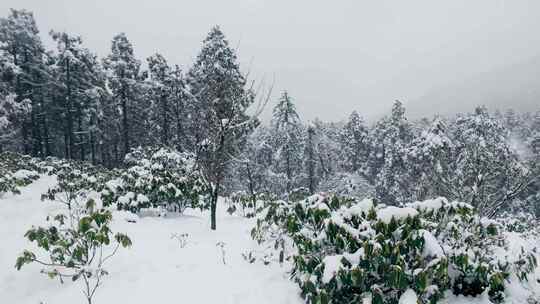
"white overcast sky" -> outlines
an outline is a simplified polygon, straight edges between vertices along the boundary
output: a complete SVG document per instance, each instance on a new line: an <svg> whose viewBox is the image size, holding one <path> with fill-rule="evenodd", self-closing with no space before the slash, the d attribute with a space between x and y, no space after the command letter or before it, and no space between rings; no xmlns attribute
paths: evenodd
<svg viewBox="0 0 540 304"><path fill-rule="evenodd" d="M0 13L6 17L9 8L25 8L33 11L44 37L50 29L63 30L82 35L86 46L103 56L108 53L112 35L125 31L135 47L136 55L142 60L156 51L164 54L171 63L177 63L187 70L197 53L202 39L214 24L220 25L233 46L237 46L244 71L250 66L252 76L258 80L275 78L274 95L285 88L293 96L302 117L307 120L317 117L327 120L342 120L354 109L368 118L377 117L389 109L393 100L399 99L409 106L413 116L433 113L471 110L475 102L490 102L502 95L506 97L493 102L498 107L512 106L525 109L539 109L540 77L540 69L540 0L473 0L373 1L263 0L144 0L0 0Z"/></svg>

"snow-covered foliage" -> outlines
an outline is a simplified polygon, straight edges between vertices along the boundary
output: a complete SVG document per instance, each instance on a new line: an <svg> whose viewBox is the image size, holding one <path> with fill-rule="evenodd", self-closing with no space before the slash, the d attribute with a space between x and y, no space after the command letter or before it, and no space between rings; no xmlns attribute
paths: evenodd
<svg viewBox="0 0 540 304"><path fill-rule="evenodd" d="M243 191L232 192L226 201L228 202L227 211L230 214L239 214L242 216L249 218L253 217L264 209L270 200L267 194L263 193L251 195Z"/></svg>
<svg viewBox="0 0 540 304"><path fill-rule="evenodd" d="M301 139L303 130L298 113L290 95L285 90L281 95L279 101L273 110L273 115L271 124L272 132L272 144L276 152L274 155L275 172L279 172L284 174L286 178L284 182L286 185L286 191L289 192L294 188L298 187L298 177L301 172L302 160L302 150Z"/></svg>
<svg viewBox="0 0 540 304"><path fill-rule="evenodd" d="M43 201L56 201L65 204L69 209L73 206L79 205L91 198L101 207L103 204L99 194L105 183L116 176L118 172L95 166L85 162L75 162L51 159L45 163L48 170L48 174L56 176L57 183L40 196Z"/></svg>
<svg viewBox="0 0 540 304"><path fill-rule="evenodd" d="M5 152L0 154L0 196L5 193L11 192L16 194L20 193L20 188L26 186L39 178L39 173L43 172L37 160L28 156L23 156L15 153Z"/></svg>
<svg viewBox="0 0 540 304"><path fill-rule="evenodd" d="M207 194L206 184L196 167L194 156L187 153L180 153L174 150L163 148L150 148L146 149L138 148L126 156L126 168L117 178L107 181L101 193L105 205L115 204L121 209L137 212L149 208L161 208L166 211L183 212L187 207L194 208L199 207L204 208L204 204L200 200L200 196Z"/></svg>
<svg viewBox="0 0 540 304"><path fill-rule="evenodd" d="M369 184L365 178L356 173L338 172L330 178L321 182L318 188L322 191L336 194L340 196L347 196L359 198L367 197L371 197L374 195L374 191L373 187Z"/></svg>
<svg viewBox="0 0 540 304"><path fill-rule="evenodd" d="M297 203L274 202L261 214L252 233L253 237L262 243L275 242L275 254L281 261L289 259L293 262L292 278L299 284L303 295L309 303L349 303L369 299L373 303L396 303L411 288L422 303L432 303L442 298L448 289L457 295L474 296L487 292L492 301L504 300L506 285L512 281L527 281L537 267L535 248L521 247L516 252L515 243L525 238L517 234L510 234L497 222L480 217L472 206L466 203L450 202L443 198L413 203L400 207L377 205L371 200L358 201L334 196L315 195Z"/></svg>

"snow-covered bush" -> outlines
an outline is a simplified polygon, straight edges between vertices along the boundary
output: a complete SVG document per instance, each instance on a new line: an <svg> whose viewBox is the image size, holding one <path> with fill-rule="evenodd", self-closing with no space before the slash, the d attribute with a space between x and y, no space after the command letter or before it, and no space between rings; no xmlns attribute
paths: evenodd
<svg viewBox="0 0 540 304"><path fill-rule="evenodd" d="M85 201L90 194L95 193L94 198L97 198L97 192L101 191L109 180L115 177L119 173L83 162L59 161L50 161L48 173L57 177L57 182L54 186L48 189L47 192L42 194L41 199L60 202L70 207L78 201Z"/></svg>
<svg viewBox="0 0 540 304"><path fill-rule="evenodd" d="M321 181L319 187L320 191L333 193L337 194L341 196L348 196L355 197L359 198L370 197L374 195L374 190L372 186L367 182L367 180L358 174L354 173L342 172L338 172L331 177L325 180Z"/></svg>
<svg viewBox="0 0 540 304"><path fill-rule="evenodd" d="M381 204L376 205L370 200L359 201L335 196L315 195L297 203L274 202L261 214L251 235L261 243L273 243L280 261L290 259L293 263L292 277L299 284L303 295L309 303L356 303L366 298L375 303L397 303L406 290L412 290L422 303L434 303L442 297L445 291L450 289L456 294L475 296L486 291L493 301L503 300L505 285L510 279L525 280L536 267L536 256L525 247L517 254L511 254L508 249L510 240L497 222L481 218L471 206L463 203L449 202L443 198L422 202L416 202L400 208Z"/></svg>
<svg viewBox="0 0 540 304"><path fill-rule="evenodd" d="M302 200L306 198L310 195L310 190L304 187L299 187L297 188L292 189L288 195L288 200L293 201L298 201Z"/></svg>
<svg viewBox="0 0 540 304"><path fill-rule="evenodd" d="M443 198L408 204L420 212L427 229L431 231L439 243L449 261L449 276L453 293L474 296L478 295L487 290L491 299L495 301L501 301L504 297L505 282L509 280L512 274L521 280L527 280L529 274L533 272L537 265L536 256L524 248L517 254L508 252L509 242L514 241L508 237L504 226L495 221L480 217L472 206L464 203L450 202Z"/></svg>
<svg viewBox="0 0 540 304"><path fill-rule="evenodd" d="M265 193L261 193L252 195L244 191L232 192L227 201L228 203L227 211L230 215L239 213L242 216L250 218L253 217L264 209L269 201L271 196Z"/></svg>
<svg viewBox="0 0 540 304"><path fill-rule="evenodd" d="M9 152L0 153L0 195L10 192L16 194L20 194L20 188L27 186L39 178L39 173L43 171L39 165L37 160L31 157Z"/></svg>
<svg viewBox="0 0 540 304"><path fill-rule="evenodd" d="M144 148L138 148L126 156L127 169L122 171L119 177L108 181L101 193L101 197L106 205L115 204L121 209L136 212L149 208L162 208L168 211L182 212L187 208L205 207L201 202L201 196L207 193L203 179L197 168L192 154L182 153L165 148L156 149Z"/></svg>
<svg viewBox="0 0 540 304"><path fill-rule="evenodd" d="M84 284L83 291L88 303L92 304L92 299L97 289L102 283L104 276L108 274L104 266L120 247L131 247L131 240L127 235L120 233L113 233L109 226L112 220L112 215L110 211L97 206L95 200L89 199L84 205L76 204L71 206L67 212L62 212L51 218L47 218L48 223L47 227L33 227L26 232L25 236L31 242L35 242L44 253L35 253L27 249L17 258L16 267L19 271L26 264L37 263L43 266L42 272L52 279L57 278L62 282L66 278L76 281L82 278Z"/></svg>

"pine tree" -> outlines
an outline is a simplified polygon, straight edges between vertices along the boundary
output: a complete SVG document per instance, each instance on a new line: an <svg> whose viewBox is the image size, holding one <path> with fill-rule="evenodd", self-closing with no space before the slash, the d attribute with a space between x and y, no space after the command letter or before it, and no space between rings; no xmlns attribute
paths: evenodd
<svg viewBox="0 0 540 304"><path fill-rule="evenodd" d="M172 107L169 104L171 97L171 87L169 86L171 73L171 69L166 60L161 54L155 54L147 59L148 63L149 71L150 92L152 101L152 110L151 119L154 123L153 126L156 130L155 138L159 138L160 145L168 146L171 135L171 123L173 119Z"/></svg>
<svg viewBox="0 0 540 304"><path fill-rule="evenodd" d="M246 113L248 108L254 101L254 94L246 86L246 80L242 74L234 51L229 44L220 28L216 26L209 33L203 42L203 45L194 65L189 72L187 81L189 88L190 129L192 133L192 146L210 189L211 229L216 230L216 212L218 196L223 186L229 164L240 152L249 134L258 123L258 120L251 117Z"/></svg>
<svg viewBox="0 0 540 304"><path fill-rule="evenodd" d="M113 37L111 49L111 54L106 57L103 62L104 66L108 71L108 84L112 92L115 103L119 106L121 114L121 138L123 145L122 157L129 152L133 144L132 132L137 122L137 114L139 114L136 103L141 102L139 94L140 86L140 61L135 58L132 44L123 32Z"/></svg>
<svg viewBox="0 0 540 304"><path fill-rule="evenodd" d="M296 179L298 174L301 173L302 163L302 127L300 119L292 100L287 91L283 91L278 103L273 110L273 117L271 122L273 130L273 140L276 151L276 168L275 172L284 172L286 176L286 190L289 194L294 186L295 187L298 183Z"/></svg>
<svg viewBox="0 0 540 304"><path fill-rule="evenodd" d="M315 139L316 145L315 154L318 161L316 173L318 180L324 180L332 177L336 172L340 171L339 165L340 161L343 157L341 152L339 143L340 127L333 123L327 123L317 118L312 122L315 130Z"/></svg>
<svg viewBox="0 0 540 304"><path fill-rule="evenodd" d="M168 85L170 89L170 101L169 103L171 108L172 118L174 122L174 139L172 143L179 152L185 150L188 143L186 139L187 135L186 127L187 123L184 121L189 117L187 117L186 103L187 99L186 92L186 86L184 76L182 71L178 65L175 65L170 72Z"/></svg>
<svg viewBox="0 0 540 304"><path fill-rule="evenodd" d="M50 32L53 39L57 44L57 54L54 59L56 64L54 66L55 86L60 89L56 91L58 103L56 107L63 122L61 127L64 135L64 158L85 160L90 147L90 127L91 122L90 112L95 109L96 98L95 93L97 86L103 86L103 82L100 83L100 71L97 57L88 50L82 46L82 38L79 36L73 36L63 32Z"/></svg>
<svg viewBox="0 0 540 304"><path fill-rule="evenodd" d="M455 167L455 149L447 126L444 120L439 117L435 117L428 129L421 132L421 134L412 141L406 153L406 161L409 165L410 171L409 175L411 178L410 182L413 186L409 201L420 201L440 196L449 197L454 197L453 187L448 187L448 183L456 183L454 171Z"/></svg>
<svg viewBox="0 0 540 304"><path fill-rule="evenodd" d="M8 71L3 71L3 80L9 91L15 97L14 101L17 103L19 108L25 108L25 111L19 111L18 116L13 122L12 126L20 129L22 150L26 154L38 155L41 149L40 130L38 122L40 91L41 87L43 70L41 68L43 64L44 50L33 14L26 10L17 10L11 9L10 14L7 18L0 18L0 46L4 59L4 64L9 63Z"/></svg>
<svg viewBox="0 0 540 304"><path fill-rule="evenodd" d="M368 130L361 116L354 110L350 115L349 119L343 128L340 134L340 144L345 158L344 165L346 171L355 172L360 169L361 163L367 159L368 149L368 144L367 140L368 136Z"/></svg>
<svg viewBox="0 0 540 304"><path fill-rule="evenodd" d="M409 195L404 190L410 190L407 164L405 158L406 149L409 143L412 139L412 133L411 126L405 116L405 108L401 102L397 101L393 105L390 117L386 117L379 121L376 126L371 135L371 152L365 165L364 171L367 177L371 179L376 189L376 197L384 203L394 205L404 203Z"/></svg>
<svg viewBox="0 0 540 304"><path fill-rule="evenodd" d="M517 154L509 147L508 140L509 132L503 126L501 122L490 115L485 107L477 107L475 112L457 119L454 137L456 146L457 163L455 173L460 184L454 185L454 192L460 196L455 198L469 203L477 208L481 214L491 216L495 214L523 192L535 177L530 175L534 172L526 170L520 162Z"/></svg>

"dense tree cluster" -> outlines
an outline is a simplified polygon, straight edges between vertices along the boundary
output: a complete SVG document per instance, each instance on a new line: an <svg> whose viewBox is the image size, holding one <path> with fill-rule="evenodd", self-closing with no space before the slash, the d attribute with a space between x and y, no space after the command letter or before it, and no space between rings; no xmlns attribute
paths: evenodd
<svg viewBox="0 0 540 304"><path fill-rule="evenodd" d="M81 37L70 33L50 31L57 48L48 51L43 46L33 14L25 10L12 10L8 16L0 19L0 151L13 151L43 158L49 156L88 161L111 168L124 165L124 156L137 147L163 146L185 153L193 154L210 194L210 207L214 215L218 193L243 191L254 199L262 194L286 198L292 195L329 191L358 196L369 196L390 206L441 196L466 202L474 206L484 215L492 216L502 210L523 208L540 215L538 168L540 149L540 113L494 112L480 106L471 113L413 121L407 119L404 105L397 100L388 115L369 125L356 110L345 122L302 121L294 105L294 99L286 90L278 98L270 124L263 124L247 112L255 104L256 94L241 71L236 55L218 26L213 28L206 37L193 65L187 71L169 63L163 55L155 54L146 59L147 65L137 58L133 45L123 32L113 37L110 54L101 59L85 47Z"/></svg>
<svg viewBox="0 0 540 304"><path fill-rule="evenodd" d="M478 107L471 113L459 114L454 117L435 117L431 120L410 121L406 118L404 105L396 100L390 114L369 125L354 110L347 121L340 123L324 123L318 120L303 124L299 118L288 94L284 93L274 112L273 120L269 127L261 126L249 139L246 164L250 167L249 183L240 183L245 189L273 193L286 198L293 188L304 187L311 193L319 191L330 191L342 194L353 194L358 197L370 196L385 204L398 205L440 196L469 203L477 208L482 215L493 216L503 210L514 211L518 208L525 208L530 212L538 214L540 203L538 196L539 175L538 122L540 112L519 114L511 110L505 113L488 111L485 107ZM243 170L237 177L242 180L247 176Z"/></svg>

